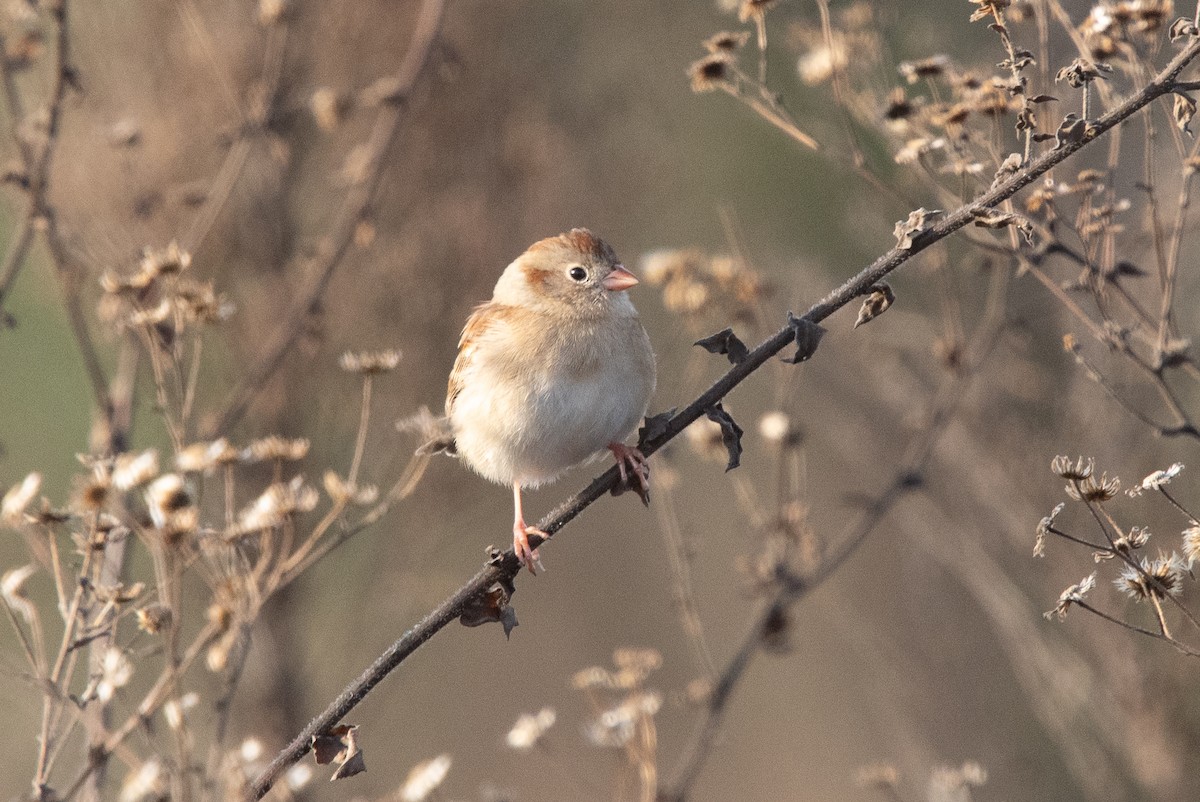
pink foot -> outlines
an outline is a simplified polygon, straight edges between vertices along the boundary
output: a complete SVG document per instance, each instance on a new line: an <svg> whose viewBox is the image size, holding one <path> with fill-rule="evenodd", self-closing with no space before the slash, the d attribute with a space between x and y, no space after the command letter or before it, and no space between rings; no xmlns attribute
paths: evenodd
<svg viewBox="0 0 1200 802"><path fill-rule="evenodd" d="M649 487L648 483L649 469L647 458L635 447L630 447L618 442L610 443L607 447L615 457L622 485L628 486L628 472L626 463L632 471L639 487L639 494L644 501L648 500L649 494Z"/></svg>
<svg viewBox="0 0 1200 802"><path fill-rule="evenodd" d="M525 523L521 495L521 486L519 482L514 482L513 486L514 506L515 510L513 530L513 547L514 553L520 563L528 569L530 573L536 575L538 569L543 569L537 549L530 548L529 535L536 535L546 539L550 537L548 533L535 527L529 526Z"/></svg>
<svg viewBox="0 0 1200 802"><path fill-rule="evenodd" d="M549 538L549 534L533 526L527 526L523 520L519 519L514 523L513 532L514 536L513 543L514 552L519 562L529 570L531 574L537 575L537 569L543 570L538 550L531 548L529 541L529 535L536 535L545 539Z"/></svg>

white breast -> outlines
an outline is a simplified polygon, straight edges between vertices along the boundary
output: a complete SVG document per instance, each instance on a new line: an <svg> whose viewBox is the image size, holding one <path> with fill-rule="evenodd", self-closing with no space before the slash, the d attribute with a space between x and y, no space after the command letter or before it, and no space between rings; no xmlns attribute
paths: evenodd
<svg viewBox="0 0 1200 802"><path fill-rule="evenodd" d="M653 356L645 332L635 317L616 322L621 331L601 332L580 325L549 331L547 336L518 350L529 358L513 360L514 349L491 347L499 342L482 343L468 370L450 415L458 452L473 469L491 481L535 486L555 479L567 469L602 452L609 443L624 440L639 424L654 386ZM512 332L504 326L488 339L505 340Z"/></svg>

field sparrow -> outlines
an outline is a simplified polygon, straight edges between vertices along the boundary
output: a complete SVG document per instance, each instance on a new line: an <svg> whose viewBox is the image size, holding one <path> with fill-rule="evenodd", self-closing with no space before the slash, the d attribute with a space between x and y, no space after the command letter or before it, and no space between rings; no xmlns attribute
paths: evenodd
<svg viewBox="0 0 1200 802"><path fill-rule="evenodd" d="M626 290L639 282L620 263L612 248L585 228L538 241L506 268L495 286L492 299L476 308L465 324L448 385L446 412L456 451L475 472L494 482L511 485L514 498L513 549L520 562L532 571L539 555L529 544L529 535L547 535L524 521L521 490L553 481L568 469L609 449L615 457L623 480L627 480L627 465L644 492L648 473L644 455L621 442L639 425L655 386L655 359L649 340Z"/></svg>

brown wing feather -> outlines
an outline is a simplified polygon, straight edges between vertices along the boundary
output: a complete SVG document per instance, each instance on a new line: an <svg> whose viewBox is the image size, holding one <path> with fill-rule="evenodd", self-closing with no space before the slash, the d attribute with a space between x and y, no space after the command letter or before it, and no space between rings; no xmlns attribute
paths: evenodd
<svg viewBox="0 0 1200 802"><path fill-rule="evenodd" d="M447 418L451 415L454 402L462 390L464 378L471 362L478 348L478 344L486 331L494 325L498 319L497 311L498 305L491 302L486 302L476 307L467 320L459 340L457 356L449 377L446 398L445 411Z"/></svg>

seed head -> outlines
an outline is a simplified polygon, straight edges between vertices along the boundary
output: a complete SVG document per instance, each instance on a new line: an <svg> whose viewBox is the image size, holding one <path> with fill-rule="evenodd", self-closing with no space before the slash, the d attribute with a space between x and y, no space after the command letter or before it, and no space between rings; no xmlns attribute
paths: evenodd
<svg viewBox="0 0 1200 802"><path fill-rule="evenodd" d="M1055 607L1043 615L1048 620L1056 615L1060 620L1065 618L1068 610L1072 604L1082 601L1085 595L1095 587L1097 574L1094 572L1080 582L1065 589L1061 594Z"/></svg>
<svg viewBox="0 0 1200 802"><path fill-rule="evenodd" d="M348 351L342 354L339 361L340 367L347 372L354 372L366 375L371 375L389 372L397 366L401 358L401 351L394 349L375 351L352 352Z"/></svg>
<svg viewBox="0 0 1200 802"><path fill-rule="evenodd" d="M1063 478L1071 480L1082 480L1091 476L1094 470L1094 459L1088 458L1085 464L1083 456L1079 457L1074 465L1068 456L1056 456L1051 462L1051 470Z"/></svg>
<svg viewBox="0 0 1200 802"><path fill-rule="evenodd" d="M1106 472L1099 477L1092 475L1080 481L1073 481L1066 486L1066 492L1073 500L1097 503L1102 503L1111 499L1117 495L1120 489L1120 481L1118 477L1108 478Z"/></svg>
<svg viewBox="0 0 1200 802"><path fill-rule="evenodd" d="M734 74L732 59L729 53L724 51L709 54L693 63L688 69L687 73L691 81L691 87L693 92L701 93L718 89L730 90L734 89L733 78Z"/></svg>

